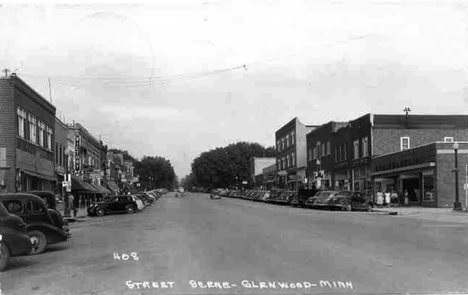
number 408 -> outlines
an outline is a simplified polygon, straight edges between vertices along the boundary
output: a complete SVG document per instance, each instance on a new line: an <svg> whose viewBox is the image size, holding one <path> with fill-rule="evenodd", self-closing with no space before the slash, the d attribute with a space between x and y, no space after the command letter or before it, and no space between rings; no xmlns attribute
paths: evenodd
<svg viewBox="0 0 468 295"><path fill-rule="evenodd" d="M126 261L130 259L131 257L134 260L139 260L139 258L136 252L133 252L129 254L124 253L120 255L119 254L119 253L114 252L113 255L115 260L122 260Z"/></svg>

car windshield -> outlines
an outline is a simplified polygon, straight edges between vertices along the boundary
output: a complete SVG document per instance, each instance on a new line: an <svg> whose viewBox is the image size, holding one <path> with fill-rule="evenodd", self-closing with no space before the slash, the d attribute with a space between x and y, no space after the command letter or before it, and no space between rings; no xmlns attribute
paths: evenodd
<svg viewBox="0 0 468 295"><path fill-rule="evenodd" d="M0 203L0 217L6 217L10 214L8 212L2 203Z"/></svg>

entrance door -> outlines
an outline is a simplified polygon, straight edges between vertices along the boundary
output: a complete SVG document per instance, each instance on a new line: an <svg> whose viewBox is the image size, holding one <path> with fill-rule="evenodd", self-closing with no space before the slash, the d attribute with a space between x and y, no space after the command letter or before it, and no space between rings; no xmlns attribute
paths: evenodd
<svg viewBox="0 0 468 295"><path fill-rule="evenodd" d="M404 193L404 196L406 191L408 192L408 200L410 205L421 205L422 201L421 194L421 183L419 174L413 174L409 175L402 175L402 189Z"/></svg>

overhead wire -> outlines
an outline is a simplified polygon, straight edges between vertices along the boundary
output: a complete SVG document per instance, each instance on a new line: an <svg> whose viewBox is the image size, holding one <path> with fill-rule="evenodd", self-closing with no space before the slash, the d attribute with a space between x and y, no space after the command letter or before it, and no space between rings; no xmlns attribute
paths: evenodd
<svg viewBox="0 0 468 295"><path fill-rule="evenodd" d="M55 84L78 87L88 86L90 82L93 83L98 82L104 85L110 86L135 87L145 87L157 85L167 84L178 81L183 81L205 77L234 71L242 69L247 70L249 66L250 66L262 63L266 63L295 56L303 52L304 51L299 51L283 55L267 59L261 59L236 66L216 70L195 72L181 74L151 77L143 77L137 78L133 77L106 77L102 76L98 77L82 76L78 77L64 76L48 76ZM330 46L336 44L341 44L363 39L376 33L369 33L364 35L354 36L341 40L325 44L325 46ZM42 76L20 72L21 75L39 78L45 78Z"/></svg>

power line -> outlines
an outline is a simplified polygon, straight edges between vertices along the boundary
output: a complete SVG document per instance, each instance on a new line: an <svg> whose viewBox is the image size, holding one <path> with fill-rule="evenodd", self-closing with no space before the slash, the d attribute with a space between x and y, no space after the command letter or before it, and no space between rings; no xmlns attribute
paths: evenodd
<svg viewBox="0 0 468 295"><path fill-rule="evenodd" d="M86 84L90 82L98 82L104 85L112 86L133 87L144 87L156 85L167 84L177 81L182 81L215 75L216 75L242 69L247 70L249 66L288 58L299 55L302 51L298 51L294 53L285 54L280 56L267 59L262 59L227 68L220 69L209 71L194 72L175 75L169 75L161 77L142 77L138 78L126 77L88 77L55 76L49 76L56 84L79 87L87 86ZM368 34L350 37L346 39L325 44L326 47L336 44L341 44L363 39L376 33L368 33ZM42 78L42 76L25 73L21 73L21 75L38 78Z"/></svg>

